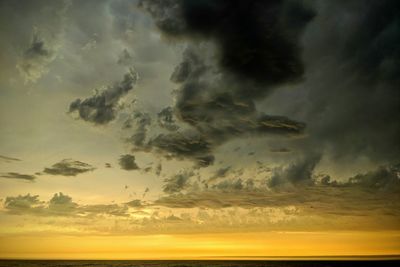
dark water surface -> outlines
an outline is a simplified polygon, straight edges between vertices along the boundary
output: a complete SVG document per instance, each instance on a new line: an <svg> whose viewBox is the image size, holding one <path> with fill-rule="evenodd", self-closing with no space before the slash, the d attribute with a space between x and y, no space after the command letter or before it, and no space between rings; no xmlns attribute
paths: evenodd
<svg viewBox="0 0 400 267"><path fill-rule="evenodd" d="M375 267L383 267L387 266L400 267L400 260L379 260L369 261L359 260L355 261L339 260L334 261L328 260L319 261L315 260L310 261L310 260L271 261L257 260L253 261L241 260L207 260L185 261L133 261L105 261L83 260L4 260L0 260L0 267L39 267L43 266L48 267L243 267L324 267L366 267L370 266Z"/></svg>

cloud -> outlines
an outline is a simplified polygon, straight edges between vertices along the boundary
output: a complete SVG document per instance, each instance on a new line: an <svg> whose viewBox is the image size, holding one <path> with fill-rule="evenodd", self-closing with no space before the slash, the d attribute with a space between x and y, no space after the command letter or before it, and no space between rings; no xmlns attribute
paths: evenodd
<svg viewBox="0 0 400 267"><path fill-rule="evenodd" d="M119 55L117 63L121 65L127 66L131 66L133 63L133 58L132 56L127 49L124 49L120 55Z"/></svg>
<svg viewBox="0 0 400 267"><path fill-rule="evenodd" d="M396 210L398 205L393 203L400 192L400 168L398 164L382 166L375 170L350 177L344 181L330 181L330 175L314 175L313 170L320 158L316 155L313 160L305 159L289 165L285 168L273 168L271 175L272 179L267 177L263 179L226 178L222 181L203 188L195 188L194 184L188 182L189 176L178 176L170 178L165 184L177 189L173 191L181 194L169 194L156 200L153 204L174 208L209 208L218 209L228 207L241 207L245 208L266 207L280 207L294 205L312 214L355 214L368 212L372 207L387 212L398 214Z"/></svg>
<svg viewBox="0 0 400 267"><path fill-rule="evenodd" d="M295 186L304 185L309 185L314 183L313 178L313 172L315 167L320 160L321 156L319 155L314 155L313 157L309 156L295 163L291 164L285 168L280 167L273 170L272 177L268 182L268 186L272 188L281 186L290 185L297 185Z"/></svg>
<svg viewBox="0 0 400 267"><path fill-rule="evenodd" d="M191 171L183 171L175 175L164 180L164 184L163 189L164 192L170 194L178 193L185 189L187 185L187 183L190 177L194 176L194 173Z"/></svg>
<svg viewBox="0 0 400 267"><path fill-rule="evenodd" d="M243 2L221 1L216 2L204 1L197 3L190 1L170 1L142 0L139 5L151 14L160 30L168 36L179 38L196 39L211 39L220 47L219 54L219 66L242 79L247 79L253 82L265 84L278 84L299 79L303 73L303 65L300 58L300 49L297 40L305 25L314 17L314 12L299 2L290 1L268 2L263 1Z"/></svg>
<svg viewBox="0 0 400 267"><path fill-rule="evenodd" d="M89 122L96 124L106 124L115 119L116 115L116 108L118 103L120 99L133 89L138 79L138 74L131 68L128 73L125 74L122 81L118 82L111 86L108 86L105 90L98 92L93 96L82 100L78 98L70 104L69 113L77 112L80 119Z"/></svg>
<svg viewBox="0 0 400 267"><path fill-rule="evenodd" d="M378 189L387 191L394 190L398 190L400 187L400 164L395 165L387 166L382 166L375 170L362 174L358 174L350 178L345 185L350 186L358 186L366 188L374 189Z"/></svg>
<svg viewBox="0 0 400 267"><path fill-rule="evenodd" d="M216 179L225 177L227 173L231 170L231 166L230 166L223 168L219 168L219 169L215 171L214 175L210 177L208 181L210 182L216 180Z"/></svg>
<svg viewBox="0 0 400 267"><path fill-rule="evenodd" d="M78 204L73 202L71 197L67 195L65 195L61 192L55 194L54 195L50 200L47 208L49 212L54 214L61 215L66 215L74 213L77 213L78 209Z"/></svg>
<svg viewBox="0 0 400 267"><path fill-rule="evenodd" d="M4 173L0 175L1 178L16 179L26 180L30 181L34 181L36 178L37 177L33 175L23 174L15 172L7 172L9 173Z"/></svg>
<svg viewBox="0 0 400 267"><path fill-rule="evenodd" d="M139 168L135 161L135 156L128 154L124 154L126 155L121 155L119 159L119 164L121 168L121 169L128 170L138 170Z"/></svg>
<svg viewBox="0 0 400 267"><path fill-rule="evenodd" d="M42 208L42 203L39 199L39 195L32 195L28 194L24 196L20 195L16 197L8 197L5 199L4 206L9 212L16 214L28 212L37 212L41 210Z"/></svg>
<svg viewBox="0 0 400 267"><path fill-rule="evenodd" d="M83 162L70 159L66 159L54 164L50 167L43 170L44 173L54 175L71 176L75 176L79 174L95 170L95 168L89 164Z"/></svg>
<svg viewBox="0 0 400 267"><path fill-rule="evenodd" d="M394 44L399 42L400 36L398 29L399 13L399 2L391 0L366 2L353 0L346 2L313 2L318 15L308 26L303 38L304 44L304 58L307 76L300 94L291 93L277 94L270 103L279 105L289 97L299 99L299 101L292 101L290 106L275 109L290 114L303 114L300 118L308 124L308 140L299 148L308 150L309 146L317 149L341 169L343 165L360 160L368 160L377 165L397 162L400 157L400 148L397 141L400 135L400 125L398 121L400 106L398 85L400 81L400 65L395 63L400 61L400 48Z"/></svg>
<svg viewBox="0 0 400 267"><path fill-rule="evenodd" d="M51 49L39 35L39 33L35 30L29 47L25 50L21 58L16 67L26 82L36 82L38 79L49 71L48 66L55 58L55 52Z"/></svg>
<svg viewBox="0 0 400 267"><path fill-rule="evenodd" d="M286 153L291 152L291 150L287 148L281 147L283 148L274 148L270 149L270 152L277 153Z"/></svg>
<svg viewBox="0 0 400 267"><path fill-rule="evenodd" d="M163 109L157 114L157 118L158 124L161 128L167 129L169 131L175 131L179 129L179 126L176 125L176 120L175 120L172 107L167 107Z"/></svg>
<svg viewBox="0 0 400 267"><path fill-rule="evenodd" d="M184 124L185 129L172 134L162 134L150 140L145 148L149 150L154 149L169 157L192 160L199 166L204 167L213 163L215 148L228 141L235 138L273 134L287 136L302 135L306 124L281 116L269 115L257 110L255 102L268 95L275 87L290 83L301 81L304 71L299 40L305 26L315 14L307 7L292 1L285 1L272 3L259 1L255 2L244 2L220 1L216 3L205 1L196 4L190 1L166 1L144 0L138 5L152 16L157 26L165 36L174 41L187 43L186 48L182 55L182 62L177 65L170 79L179 86L175 91L175 106L165 109L159 113L160 126L170 126L166 121L173 122L175 116L178 122L171 125L174 131L176 125Z"/></svg>
<svg viewBox="0 0 400 267"><path fill-rule="evenodd" d="M164 134L160 134L154 138L149 141L147 146L154 149L168 158L189 159L195 162L197 166L204 167L209 165L214 162L214 156L211 154L212 144L205 140L203 136L198 133L194 131L186 131L184 132L179 132Z"/></svg>
<svg viewBox="0 0 400 267"><path fill-rule="evenodd" d="M130 201L126 203L127 206L132 207L141 207L142 205L142 204L141 200L137 199Z"/></svg>
<svg viewBox="0 0 400 267"><path fill-rule="evenodd" d="M21 159L11 157L0 155L0 160L6 162L10 163L9 162L21 161Z"/></svg>
<svg viewBox="0 0 400 267"><path fill-rule="evenodd" d="M144 144L147 136L148 127L151 125L151 118L148 113L138 112L134 112L133 117L129 119L125 122L125 126L127 122L131 123L134 122L136 126L135 133L130 137L129 141L133 143L136 147L143 147Z"/></svg>

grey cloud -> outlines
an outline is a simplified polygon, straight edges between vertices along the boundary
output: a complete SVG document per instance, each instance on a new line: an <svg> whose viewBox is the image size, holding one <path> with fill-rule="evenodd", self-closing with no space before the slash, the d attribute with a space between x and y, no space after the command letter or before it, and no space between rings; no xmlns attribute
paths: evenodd
<svg viewBox="0 0 400 267"><path fill-rule="evenodd" d="M128 154L124 154L126 155L121 155L121 157L119 159L119 163L121 168L125 170L135 170L139 169L139 166L136 164L135 160L135 156Z"/></svg>
<svg viewBox="0 0 400 267"><path fill-rule="evenodd" d="M306 125L282 116L267 115L256 109L255 101L264 97L276 86L301 80L303 72L303 65L300 58L300 46L297 41L305 26L313 16L313 12L298 3L283 1L278 3L254 2L240 2L221 1L217 3L203 2L196 4L189 1L148 1L140 1L140 6L151 14L156 24L165 35L189 43L182 56L182 61L171 75L171 80L180 86L175 92L176 104L167 113L176 115L177 120L193 128L173 135L161 135L148 144L148 148L154 144L163 143L164 139L178 141L180 149L174 149L179 146L162 146L162 150L179 159L188 159L196 161L198 157L206 159L200 166L207 166L212 163L214 149L233 138L257 135L275 134L288 136L302 134ZM186 145L192 143L192 137L197 145L201 139L201 146L193 147ZM207 14L206 18L199 14ZM200 150L188 152L197 148Z"/></svg>
<svg viewBox="0 0 400 267"><path fill-rule="evenodd" d="M277 207L293 205L298 206L312 214L317 212L340 215L347 214L347 215L368 212L374 209L399 215L398 210L398 203L400 188L400 169L399 165L382 166L373 171L351 177L344 182L332 181L329 175L321 175L317 177L313 173L313 168L319 159L316 155L313 160L305 160L292 164L285 168L275 169L272 177L278 177L276 181L267 179L269 188L263 180L256 183L253 179L243 180L239 178L224 180L204 189L190 190L192 185L187 183L187 179L183 179L181 183L188 193L174 194L162 197L155 201L155 204L175 208L191 208L195 207L216 209L235 206L247 208L260 207Z"/></svg>
<svg viewBox="0 0 400 267"><path fill-rule="evenodd" d="M83 100L77 99L71 103L69 109L69 113L78 112L79 117L83 120L96 124L106 124L115 119L116 115L116 108L119 100L129 92L133 89L138 79L138 74L131 68L128 73L125 74L122 81L118 82L111 86L108 86L105 90L98 92L93 96Z"/></svg>
<svg viewBox="0 0 400 267"><path fill-rule="evenodd" d="M182 171L182 172L175 175L169 178L165 179L163 189L164 192L170 194L178 193L185 189L187 185L187 183L190 177L194 176L194 173L191 171Z"/></svg>
<svg viewBox="0 0 400 267"><path fill-rule="evenodd" d="M43 170L44 173L54 175L71 176L75 176L79 174L91 171L93 171L95 168L89 164L83 162L70 159L65 159L61 161L57 163L56 163L50 167Z"/></svg>
<svg viewBox="0 0 400 267"><path fill-rule="evenodd" d="M36 178L36 176L35 175L23 174L15 172L7 172L9 173L4 173L0 175L1 178L16 179L26 180L30 181L34 181Z"/></svg>
<svg viewBox="0 0 400 267"><path fill-rule="evenodd" d="M313 177L313 173L315 166L319 163L321 156L319 155L312 156L308 156L308 157L290 165L284 168L280 167L273 170L272 177L268 182L268 186L272 188L281 186L290 185L297 185L295 186L304 185L309 185L314 183Z"/></svg>

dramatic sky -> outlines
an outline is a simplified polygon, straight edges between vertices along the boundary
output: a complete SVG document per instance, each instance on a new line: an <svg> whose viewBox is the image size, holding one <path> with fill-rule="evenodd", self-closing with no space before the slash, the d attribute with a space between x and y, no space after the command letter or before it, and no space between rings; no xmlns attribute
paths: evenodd
<svg viewBox="0 0 400 267"><path fill-rule="evenodd" d="M17 1L0 1L0 258L182 258L228 256L295 256L400 254L400 5L398 0L295 1L234 0L84 0L57 1L45 0Z"/></svg>

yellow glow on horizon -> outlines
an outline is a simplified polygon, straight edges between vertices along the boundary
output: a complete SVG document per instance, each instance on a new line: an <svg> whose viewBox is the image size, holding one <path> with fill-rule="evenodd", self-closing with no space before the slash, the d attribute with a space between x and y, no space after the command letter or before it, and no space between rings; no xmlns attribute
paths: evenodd
<svg viewBox="0 0 400 267"><path fill-rule="evenodd" d="M225 257L232 258L244 256L249 257L291 257L300 256L304 257L323 256L384 255L400 255L400 232L387 231L379 232L280 232L246 233L200 234L176 235L112 236L9 236L0 238L0 258L63 259L191 259Z"/></svg>

